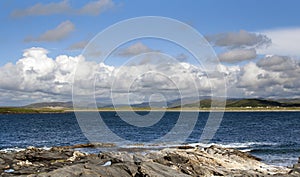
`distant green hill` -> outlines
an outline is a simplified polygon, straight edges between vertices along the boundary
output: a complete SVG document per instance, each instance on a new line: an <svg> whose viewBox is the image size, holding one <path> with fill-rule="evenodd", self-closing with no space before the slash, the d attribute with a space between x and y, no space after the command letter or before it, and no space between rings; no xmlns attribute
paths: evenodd
<svg viewBox="0 0 300 177"><path fill-rule="evenodd" d="M270 107L282 106L282 104L278 102L274 101L258 99L243 99L241 100L231 101L226 104L227 107L263 107L272 106Z"/></svg>
<svg viewBox="0 0 300 177"><path fill-rule="evenodd" d="M277 101L281 103L288 104L300 104L300 98L293 98L291 99L278 99L274 101Z"/></svg>
<svg viewBox="0 0 300 177"><path fill-rule="evenodd" d="M24 106L26 108L38 108L53 107L71 108L73 108L73 104L70 100L69 102L47 102L35 103Z"/></svg>
<svg viewBox="0 0 300 177"><path fill-rule="evenodd" d="M299 102L297 103L294 102L290 103L286 103L288 102L283 103L276 101L272 100L256 99L227 99L226 102L226 107L300 107L300 103ZM199 102L187 104L183 105L183 107L199 107L199 103L200 104L200 108L207 108L211 107L212 100L210 99L204 99ZM214 106L217 107L222 107L224 104L224 102L216 100L214 102Z"/></svg>
<svg viewBox="0 0 300 177"><path fill-rule="evenodd" d="M282 99L274 100L250 98L251 99L235 98L230 98L226 100L226 107L230 108L231 107L235 108L244 107L300 107L300 99ZM181 107L181 101L184 108L210 108L212 101L210 98L206 97L201 99L200 101L196 101L196 99L175 100L168 102L167 105L168 108L177 108ZM72 109L74 104L70 101L68 102L48 102L36 103L24 106L23 108L61 108ZM131 107L138 108L149 108L149 103L142 103L138 104L131 105ZM214 107L223 107L224 102L220 100L214 100ZM113 108L113 105L108 105L101 103L97 103L98 108ZM164 104L159 102L155 102L154 107L159 108ZM115 105L115 107L125 107L129 105Z"/></svg>

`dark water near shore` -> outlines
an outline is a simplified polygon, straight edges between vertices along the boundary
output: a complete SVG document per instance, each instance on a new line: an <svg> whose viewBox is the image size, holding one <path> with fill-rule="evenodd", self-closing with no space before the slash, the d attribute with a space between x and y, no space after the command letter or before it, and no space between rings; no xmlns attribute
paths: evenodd
<svg viewBox="0 0 300 177"><path fill-rule="evenodd" d="M231 147L240 149L246 151L261 158L266 162L270 164L287 166L297 162L297 158L300 156L300 112L225 112L221 125L211 142L213 144L220 144L226 147ZM82 132L73 113L64 113L62 114L16 114L0 115L0 149L3 150L20 148L24 148L28 146L47 147L56 146L71 145L89 142ZM169 132L172 127L175 126L179 113L173 112L167 112L159 122L148 128L139 128L132 126L126 126L124 122L119 121L117 114L113 112L101 112L104 121L111 129L115 133L128 140L147 142L151 141ZM198 141L209 113L199 113L198 121L192 133L187 140L188 143L194 143ZM138 114L146 114L142 112Z"/></svg>

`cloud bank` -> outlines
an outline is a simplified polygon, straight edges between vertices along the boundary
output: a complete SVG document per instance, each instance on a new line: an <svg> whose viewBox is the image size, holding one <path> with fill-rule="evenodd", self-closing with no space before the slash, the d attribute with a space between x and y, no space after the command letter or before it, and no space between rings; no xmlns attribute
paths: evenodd
<svg viewBox="0 0 300 177"><path fill-rule="evenodd" d="M157 64L141 62L118 67L110 66L103 63L98 63L87 61L81 56L72 57L65 55L60 55L55 58L49 58L47 49L39 48L25 49L22 58L18 60L15 64L9 63L0 68L0 79L1 98L6 98L10 100L11 104L18 104L25 99L32 102L58 100L71 100L73 79L76 68L79 64L83 69L77 71L83 77L81 86L84 93L85 83L94 82L96 76L96 96L105 99L109 99L111 88L114 88L115 97L121 102L128 98L128 88L130 88L130 93L134 95L135 101L146 101L148 97L153 91L166 94L169 99L173 99L179 89L187 96L191 96L195 95L195 90L191 89L194 83L196 85L199 95L210 95L211 83L221 88L223 76L227 80L228 97L300 97L300 61L294 58L274 55L272 56L266 56L255 63L251 62L243 66L235 65L228 66L221 64L217 65L213 74L210 73L209 79L206 71L199 67L188 63L179 61L171 63L170 62Z"/></svg>

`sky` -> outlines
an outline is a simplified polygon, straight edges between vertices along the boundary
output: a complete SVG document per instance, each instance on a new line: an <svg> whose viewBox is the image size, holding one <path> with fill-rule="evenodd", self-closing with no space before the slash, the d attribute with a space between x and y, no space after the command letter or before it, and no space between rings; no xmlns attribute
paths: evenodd
<svg viewBox="0 0 300 177"><path fill-rule="evenodd" d="M1 98L0 105L7 106L22 105L35 102L52 101L70 101L72 97L72 90L74 77L78 64L84 68L81 74L94 77L97 72L96 95L99 101L115 99L119 104L129 99L134 103L147 101L151 98L157 100L168 99L177 99L180 90L181 97L195 97L195 88L198 95L209 95L213 92L211 87L226 88L226 97L277 98L300 98L300 92L300 20L299 1L246 0L242 1L229 0L225 1L208 0L198 1L184 0L164 1L153 0L149 1L130 0L132 1L103 0L77 1L73 0L39 1L31 0L23 1L12 0L8 1L0 1L0 19L2 23L0 30L0 94ZM201 67L193 55L183 48L168 41L156 39L141 39L130 41L119 46L104 63L90 61L82 55L83 50L96 35L110 26L121 21L142 16L158 16L171 18L185 23L200 33L209 43L213 48L220 62L215 64L214 73L209 75L206 70ZM95 82L95 77L85 78L86 82ZM95 54L99 54L104 51L97 49ZM215 94L222 93L215 89Z"/></svg>

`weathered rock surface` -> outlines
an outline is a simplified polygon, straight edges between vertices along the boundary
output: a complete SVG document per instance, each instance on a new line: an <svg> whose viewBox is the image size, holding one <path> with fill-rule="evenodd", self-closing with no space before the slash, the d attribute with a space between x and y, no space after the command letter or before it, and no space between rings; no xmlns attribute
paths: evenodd
<svg viewBox="0 0 300 177"><path fill-rule="evenodd" d="M300 176L300 158L298 164L294 165L293 169L281 167L276 167L265 164L259 161L259 159L249 154L233 149L223 148L216 146L212 146L207 148L193 147L168 148L160 150L147 150L130 152L126 151L118 151L106 152L98 154L85 154L67 147L56 147L49 150L40 149L31 147L19 152L0 152L0 173L2 177L11 176L52 177L61 177L86 176L90 177L109 176L136 177L161 176L168 177L201 176L205 177L214 176L229 176L238 177L247 176L251 177L258 176Z"/></svg>
<svg viewBox="0 0 300 177"><path fill-rule="evenodd" d="M292 174L296 176L300 176L300 158L299 156L298 163L294 165L293 166L292 172L291 170L290 174Z"/></svg>

